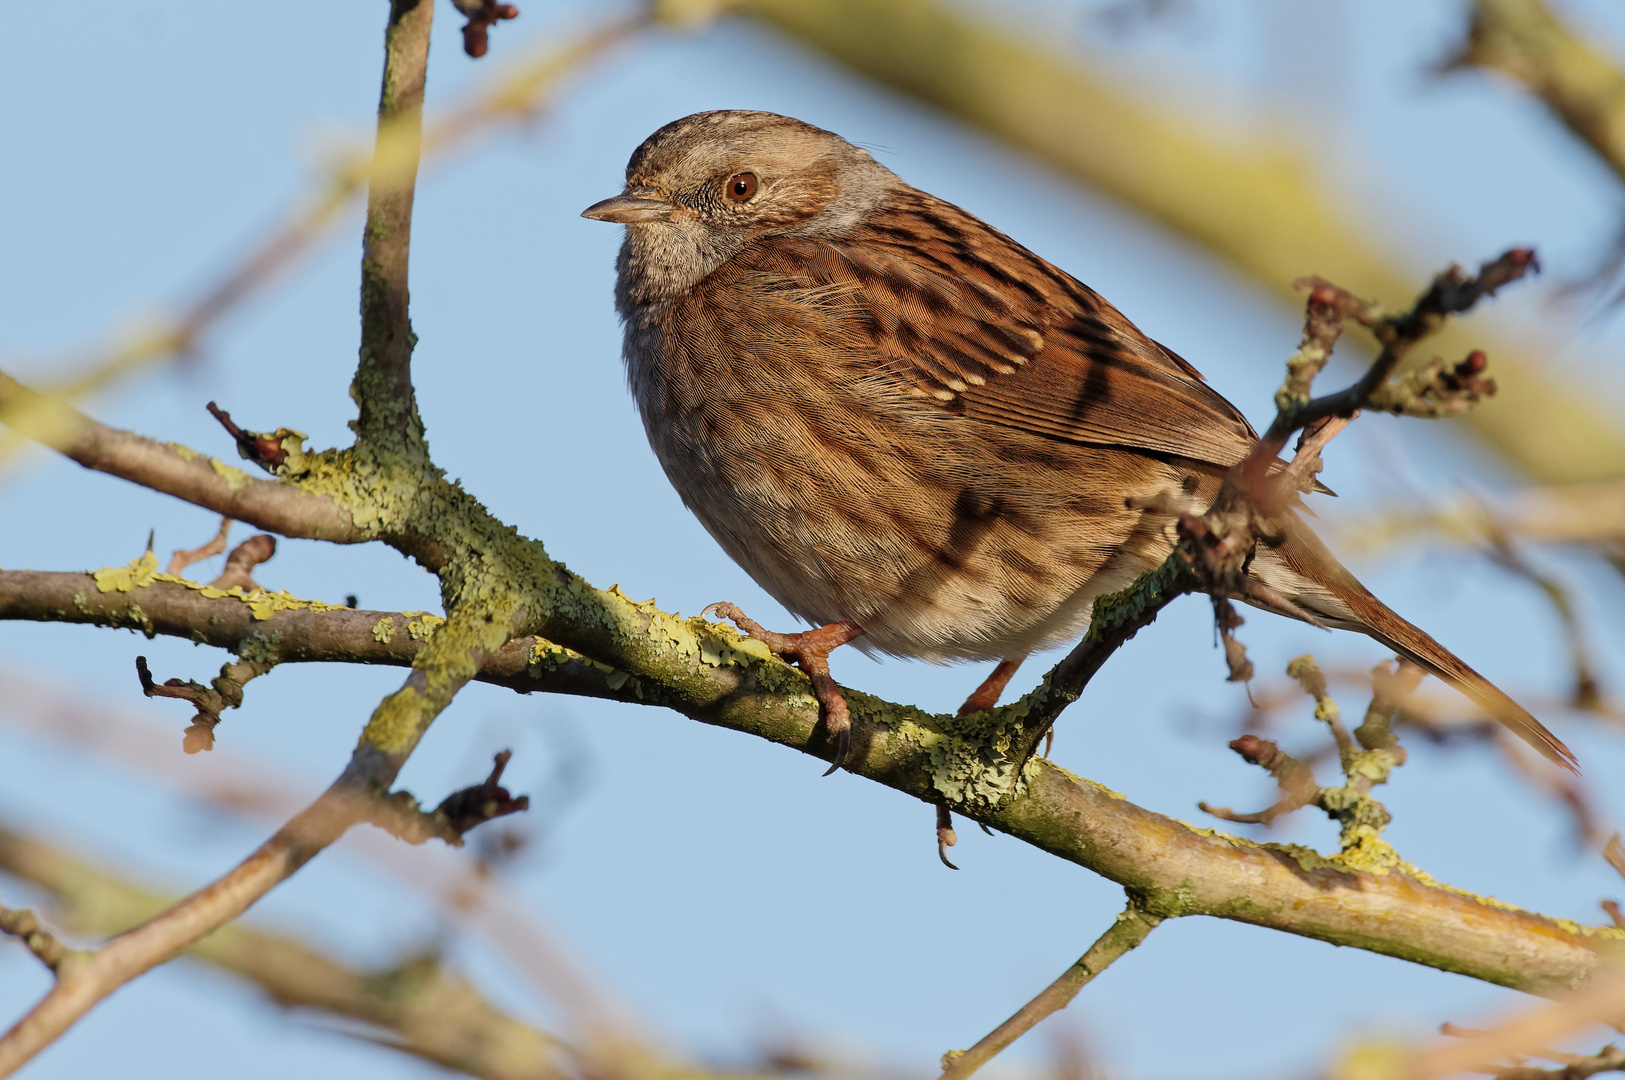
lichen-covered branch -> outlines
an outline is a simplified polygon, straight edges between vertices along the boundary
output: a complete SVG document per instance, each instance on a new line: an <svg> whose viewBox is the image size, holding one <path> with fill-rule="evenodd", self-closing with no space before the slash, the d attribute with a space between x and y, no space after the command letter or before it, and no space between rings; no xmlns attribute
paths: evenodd
<svg viewBox="0 0 1625 1080"><path fill-rule="evenodd" d="M272 664L320 662L410 666L422 645L445 620L430 613L369 611L296 598L285 592L221 591L193 582L124 567L89 573L0 570L0 620L48 621L126 628L151 636L173 636L228 650L251 661ZM548 642L529 637L512 640L480 662L475 679L523 692L541 691L636 701L626 673Z"/></svg>
<svg viewBox="0 0 1625 1080"><path fill-rule="evenodd" d="M392 448L421 447L424 432L416 409L410 366L416 339L410 324L408 278L412 212L422 140L422 112L435 0L392 0L385 42L385 63L378 113L375 162L370 181L361 267L361 355L351 392L361 411L355 428L361 441L389 441ZM386 165L377 160L386 154L392 158Z"/></svg>
<svg viewBox="0 0 1625 1080"><path fill-rule="evenodd" d="M190 943L184 955L251 981L280 1006L310 1010L363 1023L396 1036L382 1044L448 1068L493 1080L557 1080L562 1047L550 1036L508 1015L484 998L472 983L447 971L435 956L416 957L386 970L358 971L295 939L232 924ZM48 891L62 925L80 934L111 936L164 910L173 900L142 888L46 844L0 828L0 871Z"/></svg>
<svg viewBox="0 0 1625 1080"><path fill-rule="evenodd" d="M1180 553L1123 593L1098 602L1091 635L1029 695L1012 705L965 717L935 716L848 690L853 720L851 770L1014 835L1126 885L1139 908L1153 915L1212 914L1347 944L1535 991L1583 982L1598 962L1597 947L1625 935L1558 923L1448 890L1394 859L1366 861L1349 852L1330 859L1297 849L1261 846L1196 830L1133 806L1029 756L1037 740L1108 655L1175 595L1207 584ZM432 719L466 680L501 672L510 686L532 678L540 689L561 669L573 669L574 690L671 707L695 719L754 734L828 759L833 754L806 679L727 627L675 616L580 580L428 466L378 455L310 454L290 434L279 474L373 516L369 526L404 550L432 551L443 582L449 619L412 653L413 678L377 710L334 798L381 795ZM174 632L214 634L227 648L271 648L279 658L331 656L409 658L391 647L399 617L290 602L258 620L255 607L276 609L264 596L207 596L205 588L160 575L146 556L130 567L84 577L4 574L0 586L15 589L11 610L37 617L116 622L157 632L159 615ZM244 872L262 885L295 868L342 828L330 811L315 807L281 834ZM1225 534L1233 547L1252 535L1249 517ZM1376 328L1408 324L1367 314ZM541 639L521 650L509 639L526 635ZM1308 476L1281 471L1294 490Z"/></svg>
<svg viewBox="0 0 1625 1080"><path fill-rule="evenodd" d="M1092 186L1211 250L1269 292L1286 298L1285 285L1314 270L1365 296L1405 295L1415 277L1403 250L1373 242L1382 231L1355 217L1346 201L1318 174L1311 149L1285 141L1277 133L1216 131L1206 117L1137 100L1072 58L969 15L947 0L749 0L739 8L863 75L929 103ZM1546 482L1593 480L1625 473L1625 431L1618 408L1596 401L1594 392L1555 379L1543 354L1475 327L1474 340L1447 328L1436 343L1444 355L1463 356L1479 346L1495 354L1503 397L1467 417L1471 429L1532 476Z"/></svg>
<svg viewBox="0 0 1625 1080"><path fill-rule="evenodd" d="M1553 920L1442 886L1401 866L1365 865L1290 846L1260 844L1196 828L1137 806L1039 759L1019 772L1016 754L1029 736L1017 705L983 715L979 726L846 690L854 721L850 770L935 804L954 794L956 811L1125 885L1146 910L1158 915L1209 914L1362 948L1534 992L1584 983L1608 949L1625 947L1625 933ZM597 590L561 569L552 584L552 616L539 628L551 643L529 654L505 650L517 681L536 671L536 688L548 687L554 663L575 667L574 684L603 696L672 708L694 719L761 737L829 761L835 751L819 723L818 706L804 677L728 627L674 616L614 590ZM274 614L269 625L282 627L284 647L336 647L313 615L290 610ZM369 640L378 615L337 609L318 616L358 631ZM192 589L158 581L134 592L138 604L147 590ZM393 642L403 637L395 615ZM245 606L237 599L208 602Z"/></svg>

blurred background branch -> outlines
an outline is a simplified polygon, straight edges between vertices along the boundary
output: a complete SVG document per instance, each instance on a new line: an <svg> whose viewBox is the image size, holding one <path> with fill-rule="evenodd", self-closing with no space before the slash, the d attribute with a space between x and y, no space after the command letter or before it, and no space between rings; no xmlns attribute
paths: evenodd
<svg viewBox="0 0 1625 1080"><path fill-rule="evenodd" d="M910 95L1048 163L1207 248L1267 293L1288 301L1293 280L1313 272L1396 309L1412 300L1418 275L1401 243L1357 217L1327 182L1313 149L1282 131L1214 129L1185 113L1138 98L1074 61L943 0L749 0L740 8L861 74ZM1435 345L1448 358L1481 346L1494 353L1500 393L1462 421L1512 463L1535 479L1552 483L1625 474L1625 409L1598 403L1593 389L1568 382L1547 367L1539 346L1491 338L1483 326L1446 329Z"/></svg>

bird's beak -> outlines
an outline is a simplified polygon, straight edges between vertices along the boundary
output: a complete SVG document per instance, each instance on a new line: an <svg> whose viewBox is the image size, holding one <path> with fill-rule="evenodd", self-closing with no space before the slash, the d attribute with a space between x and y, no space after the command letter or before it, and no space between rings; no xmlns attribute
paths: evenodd
<svg viewBox="0 0 1625 1080"><path fill-rule="evenodd" d="M581 216L589 219L626 224L668 220L677 208L675 204L661 197L653 189L638 187L594 204L583 211Z"/></svg>

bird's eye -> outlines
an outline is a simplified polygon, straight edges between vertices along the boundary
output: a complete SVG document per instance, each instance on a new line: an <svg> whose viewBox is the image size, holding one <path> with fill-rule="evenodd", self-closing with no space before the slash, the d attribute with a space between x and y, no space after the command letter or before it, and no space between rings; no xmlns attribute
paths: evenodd
<svg viewBox="0 0 1625 1080"><path fill-rule="evenodd" d="M726 181L725 190L728 198L733 202L742 203L749 201L758 190L758 177L752 172L742 172L732 176Z"/></svg>

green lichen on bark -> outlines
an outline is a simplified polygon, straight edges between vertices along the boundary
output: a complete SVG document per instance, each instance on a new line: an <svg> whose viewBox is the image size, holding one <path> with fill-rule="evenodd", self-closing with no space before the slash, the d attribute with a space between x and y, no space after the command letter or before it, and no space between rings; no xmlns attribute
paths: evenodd
<svg viewBox="0 0 1625 1080"><path fill-rule="evenodd" d="M1086 641L1102 641L1109 633L1132 627L1136 628L1148 613L1153 613L1170 600L1190 590L1193 584L1192 569L1180 550L1174 549L1157 568L1142 574L1126 589L1097 598L1094 602Z"/></svg>

